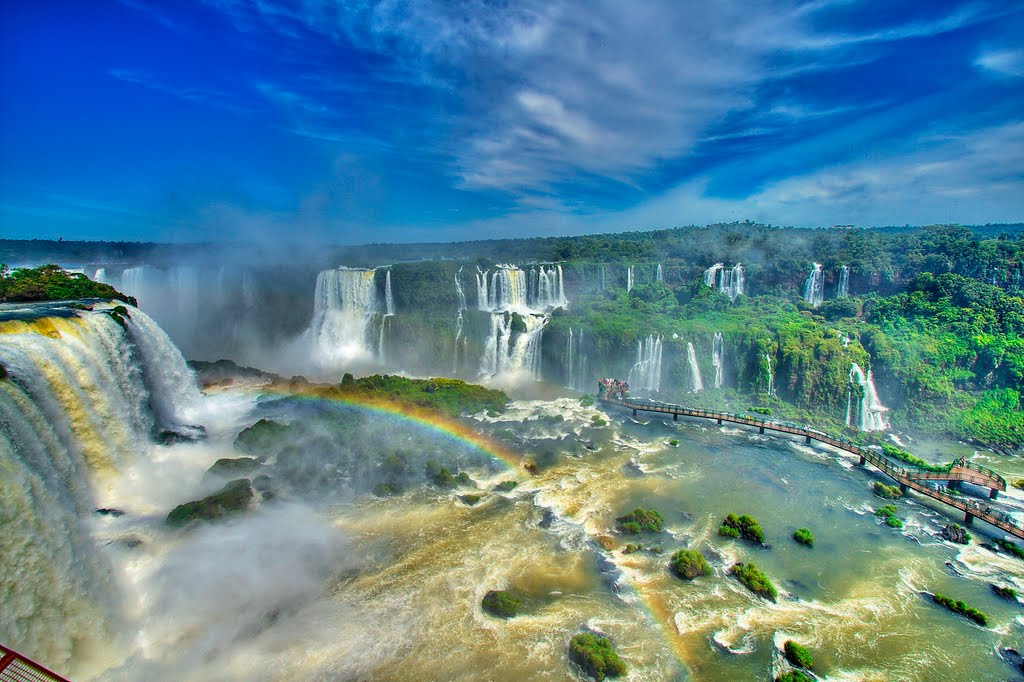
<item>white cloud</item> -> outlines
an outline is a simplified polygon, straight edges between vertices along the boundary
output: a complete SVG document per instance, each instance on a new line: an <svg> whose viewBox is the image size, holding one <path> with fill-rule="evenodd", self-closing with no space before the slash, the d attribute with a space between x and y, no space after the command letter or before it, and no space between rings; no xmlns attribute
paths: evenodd
<svg viewBox="0 0 1024 682"><path fill-rule="evenodd" d="M974 62L975 66L1002 76L1019 77L1024 77L1024 49L1002 49L983 52Z"/></svg>

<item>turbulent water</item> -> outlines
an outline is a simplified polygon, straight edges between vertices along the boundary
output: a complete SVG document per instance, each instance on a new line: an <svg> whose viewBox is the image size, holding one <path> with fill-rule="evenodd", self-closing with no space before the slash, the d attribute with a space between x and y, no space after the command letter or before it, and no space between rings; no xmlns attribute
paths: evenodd
<svg viewBox="0 0 1024 682"><path fill-rule="evenodd" d="M326 370L341 368L353 362L365 361L374 357L370 343L371 325L379 306L375 282L376 270L340 268L321 272L316 283L314 317L306 338L317 365Z"/></svg>
<svg viewBox="0 0 1024 682"><path fill-rule="evenodd" d="M953 517L918 497L896 502L904 529L889 529L874 516L870 485L880 478L837 451L707 423L649 420L581 405L577 397L516 401L503 415L470 417L471 427L503 444L503 460L423 425L378 413L264 393L258 384L237 384L202 397L179 352L144 314L130 306L123 327L102 303L93 309L0 310L0 355L9 378L0 381L0 518L2 524L0 640L79 680L327 679L446 680L581 679L566 657L568 638L586 628L608 634L630 667L629 680L769 680L787 667L778 649L791 638L813 650L819 675L838 680L1007 679L1014 671L995 654L1000 647L1024 647L1021 607L995 598L988 586L991 581L1024 589L1024 563L975 544L954 546L935 535ZM272 460L277 497L234 519L189 529L169 529L162 518L176 505L209 493L224 483L203 473L217 458L242 456L232 444L239 431L264 417L298 428ZM396 450L437 459L472 476L471 486L449 491L424 483L417 459L401 495L379 498L369 492ZM781 589L776 605L753 596L726 573L734 561L755 561ZM771 547L758 547L717 536L718 523L728 512L755 514ZM680 547L698 548L708 556L715 574L685 584L667 571L668 554ZM666 531L637 538L617 534L614 518L640 505L664 514ZM479 602L490 589L512 589L524 598L523 614L507 621L484 615ZM986 629L947 613L919 596L922 590L949 594L990 614ZM195 435L196 425L206 426L206 439L158 446L161 430ZM792 531L805 525L815 533L813 550L791 542ZM639 365L655 358L660 338L641 342ZM1007 505L1024 511L1024 498L1012 490ZM496 483L518 480L511 492L496 492ZM94 513L97 506L119 509L120 517ZM978 459L998 469L1010 460L987 458ZM976 541L991 531L978 523ZM645 548L625 554L630 541Z"/></svg>

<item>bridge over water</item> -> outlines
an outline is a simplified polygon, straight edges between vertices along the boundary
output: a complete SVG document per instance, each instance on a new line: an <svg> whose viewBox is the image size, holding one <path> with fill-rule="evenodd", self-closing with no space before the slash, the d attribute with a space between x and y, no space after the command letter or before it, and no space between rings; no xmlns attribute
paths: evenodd
<svg viewBox="0 0 1024 682"><path fill-rule="evenodd" d="M1002 476L990 469L970 462L956 463L946 471L933 471L896 463L880 452L854 443L845 438L835 437L820 431L794 424L745 415L696 409L648 399L617 397L606 393L597 397L602 402L632 410L635 417L640 411L673 415L673 420L678 420L679 416L715 420L717 424L732 423L756 427L762 435L767 430L804 437L806 443L821 442L858 456L860 465L870 464L898 483L902 492L912 489L919 493L962 511L965 524L971 524L977 518L1019 538L1024 539L1024 524L1008 514L976 500L951 492L963 482L988 489L990 499L996 499L999 491L1006 491L1006 483ZM946 484L941 486L935 485L936 481Z"/></svg>

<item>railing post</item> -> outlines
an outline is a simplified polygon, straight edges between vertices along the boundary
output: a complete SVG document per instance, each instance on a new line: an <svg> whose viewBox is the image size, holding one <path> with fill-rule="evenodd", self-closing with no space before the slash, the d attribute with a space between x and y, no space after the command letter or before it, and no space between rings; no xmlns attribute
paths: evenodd
<svg viewBox="0 0 1024 682"><path fill-rule="evenodd" d="M998 498L998 492L1000 492L996 489L991 489L989 494L989 498L994 500Z"/></svg>
<svg viewBox="0 0 1024 682"><path fill-rule="evenodd" d="M859 464L860 466L864 466L866 462L865 456L861 455L859 457Z"/></svg>
<svg viewBox="0 0 1024 682"><path fill-rule="evenodd" d="M806 435L805 438L805 443L809 445L811 443L811 439L812 440L810 435Z"/></svg>
<svg viewBox="0 0 1024 682"><path fill-rule="evenodd" d="M971 513L970 511L966 511L965 514L964 521L965 525L972 525L972 524L974 517Z"/></svg>
<svg viewBox="0 0 1024 682"><path fill-rule="evenodd" d="M723 420L720 418L717 419L717 423L720 427L723 423Z"/></svg>
<svg viewBox="0 0 1024 682"><path fill-rule="evenodd" d="M765 428L764 426L760 426L759 428L759 432L760 434L764 434L765 432Z"/></svg>
<svg viewBox="0 0 1024 682"><path fill-rule="evenodd" d="M908 489L908 486L900 481L899 485L901 493L906 493Z"/></svg>
<svg viewBox="0 0 1024 682"><path fill-rule="evenodd" d="M675 412L673 412L673 419L674 421L678 421L678 418L679 414Z"/></svg>

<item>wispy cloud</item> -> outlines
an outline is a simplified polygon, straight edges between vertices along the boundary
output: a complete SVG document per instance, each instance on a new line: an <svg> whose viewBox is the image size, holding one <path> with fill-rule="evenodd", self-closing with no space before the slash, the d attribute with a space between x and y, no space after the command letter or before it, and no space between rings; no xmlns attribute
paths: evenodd
<svg viewBox="0 0 1024 682"><path fill-rule="evenodd" d="M1001 49L986 51L979 55L974 64L978 67L1001 76L1018 77L1024 77L1024 49Z"/></svg>
<svg viewBox="0 0 1024 682"><path fill-rule="evenodd" d="M233 102L230 94L216 90L201 88L177 86L163 82L147 72L131 69L114 68L108 70L108 74L112 77L122 81L167 94L189 101L240 113L248 111L245 107L240 106Z"/></svg>

